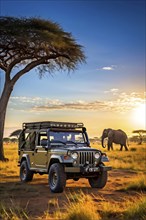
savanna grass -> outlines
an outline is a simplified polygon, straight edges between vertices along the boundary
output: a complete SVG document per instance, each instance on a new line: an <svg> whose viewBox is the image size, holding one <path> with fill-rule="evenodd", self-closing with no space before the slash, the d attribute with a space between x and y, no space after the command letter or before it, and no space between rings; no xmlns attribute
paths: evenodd
<svg viewBox="0 0 146 220"><path fill-rule="evenodd" d="M18 151L17 144L6 144L5 146L4 144L5 152L5 157L9 159L9 161L7 162L1 162L0 160L0 174L2 180L2 177L13 176L13 177L15 176L19 176L19 170L17 164L18 166Z"/></svg>
<svg viewBox="0 0 146 220"><path fill-rule="evenodd" d="M126 191L132 190L139 191L146 191L146 175L142 174L138 174L133 180L132 178L132 182L131 182L127 184L126 185L124 188L121 188Z"/></svg>
<svg viewBox="0 0 146 220"><path fill-rule="evenodd" d="M99 144L94 144L93 147L101 150L106 153L109 158L110 161L109 162L113 169L120 169L127 170L142 171L146 172L146 144L139 145L132 143L131 143L129 147L129 151L125 151L125 148L123 151L119 151L120 147L119 145L114 145L114 150L112 151L107 151L106 147L104 150Z"/></svg>
<svg viewBox="0 0 146 220"><path fill-rule="evenodd" d="M67 213L64 219L65 220L96 220L94 219L99 220L101 219L99 214L96 209L96 207L91 196L90 195L86 195L82 192L78 195L73 194L72 198L70 195L71 201L68 197L68 201L69 207L67 207ZM75 199L72 199L73 198Z"/></svg>
<svg viewBox="0 0 146 220"><path fill-rule="evenodd" d="M146 218L146 197L140 197L138 201L137 202L133 201L134 202L128 202L130 203L126 205L129 207L125 210L123 217L123 220L129 220L133 219L140 220L145 220Z"/></svg>
<svg viewBox="0 0 146 220"><path fill-rule="evenodd" d="M15 204L12 200L10 201L11 205L0 203L0 219L5 220L28 220L29 218L26 210L21 208L18 204Z"/></svg>
<svg viewBox="0 0 146 220"><path fill-rule="evenodd" d="M55 220L59 219L64 220L100 220L112 220L110 219L119 220L132 220L130 219L142 220L146 219L146 200L142 194L139 199L135 198L137 202L133 201L127 201L119 203L112 202L113 204L104 201L99 204L103 208L99 210L98 203L94 202L92 196L84 194L81 190L81 192L70 194L67 195L67 203L65 206L65 210L62 210L59 206L58 200L54 199L55 200L48 201L48 209L44 213L44 215L35 219L45 219ZM146 189L145 175L146 167L146 157L144 145L141 146L131 145L132 150L132 147L136 148L136 151L130 150L128 152L124 151L120 152L116 147L113 151L108 152L99 146L96 147L106 152L110 160L110 164L114 169L118 169L133 170L141 173L134 179L132 179L131 183L127 183L123 189L128 191L131 190L142 191ZM18 180L19 175L19 169L17 166L18 157L17 152L17 145L15 144L5 145L5 155L10 161L5 163L0 162L0 174L1 180L5 182L7 181L7 177L11 177L11 182L15 176ZM20 205L9 204L9 206L5 204L1 203L0 208L0 216L2 220L8 220L10 219L15 220L32 219L34 220L31 216L27 214L27 209L21 209ZM8 190L15 190L15 186L17 190L23 188L19 182L19 184L14 183L17 182L15 181L11 188ZM27 185L26 191L34 193L31 188L33 186L28 187ZM50 211L52 208L55 210L52 214ZM2 191L6 192L5 187Z"/></svg>
<svg viewBox="0 0 146 220"><path fill-rule="evenodd" d="M142 194L138 197L140 198L136 198L132 200L126 200L121 204L122 203L117 203L113 202L112 206L111 203L107 202L103 203L102 206L102 211L100 211L101 220L112 220L110 219L119 220L145 220L146 218L146 197ZM135 200L136 199L136 203Z"/></svg>

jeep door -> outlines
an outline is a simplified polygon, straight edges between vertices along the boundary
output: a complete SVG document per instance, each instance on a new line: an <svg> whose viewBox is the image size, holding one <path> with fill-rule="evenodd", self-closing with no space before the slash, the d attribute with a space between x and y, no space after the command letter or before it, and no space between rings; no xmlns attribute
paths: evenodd
<svg viewBox="0 0 146 220"><path fill-rule="evenodd" d="M37 142L34 152L34 159L35 167L38 168L43 169L47 169L48 157L47 142L47 132L41 131L37 134ZM44 142L46 141L46 146L43 145L45 144L41 145L41 142L45 141Z"/></svg>

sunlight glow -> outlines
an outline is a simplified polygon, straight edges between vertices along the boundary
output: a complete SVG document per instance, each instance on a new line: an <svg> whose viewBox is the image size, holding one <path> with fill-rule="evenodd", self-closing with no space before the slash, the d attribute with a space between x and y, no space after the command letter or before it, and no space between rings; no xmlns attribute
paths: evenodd
<svg viewBox="0 0 146 220"><path fill-rule="evenodd" d="M142 129L146 129L146 104L144 103L145 104L141 104L133 110L132 115L132 119L133 121L137 126L138 127Z"/></svg>

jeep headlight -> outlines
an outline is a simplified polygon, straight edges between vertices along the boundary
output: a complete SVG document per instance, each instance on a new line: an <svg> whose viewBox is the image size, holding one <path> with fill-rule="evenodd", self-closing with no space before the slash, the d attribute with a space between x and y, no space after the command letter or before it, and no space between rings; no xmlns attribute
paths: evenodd
<svg viewBox="0 0 146 220"><path fill-rule="evenodd" d="M98 152L94 152L96 153L94 155L95 159L100 159L98 158L102 155Z"/></svg>
<svg viewBox="0 0 146 220"><path fill-rule="evenodd" d="M78 153L76 152L72 152L71 155L72 158L76 160L78 157Z"/></svg>

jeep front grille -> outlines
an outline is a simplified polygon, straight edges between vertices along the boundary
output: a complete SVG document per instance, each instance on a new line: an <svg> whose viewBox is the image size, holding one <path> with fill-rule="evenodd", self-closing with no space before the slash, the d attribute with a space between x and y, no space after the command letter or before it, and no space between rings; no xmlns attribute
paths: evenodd
<svg viewBox="0 0 146 220"><path fill-rule="evenodd" d="M83 165L87 162L89 162L89 164L93 164L94 162L94 152L80 152L79 155L79 164L82 164Z"/></svg>

